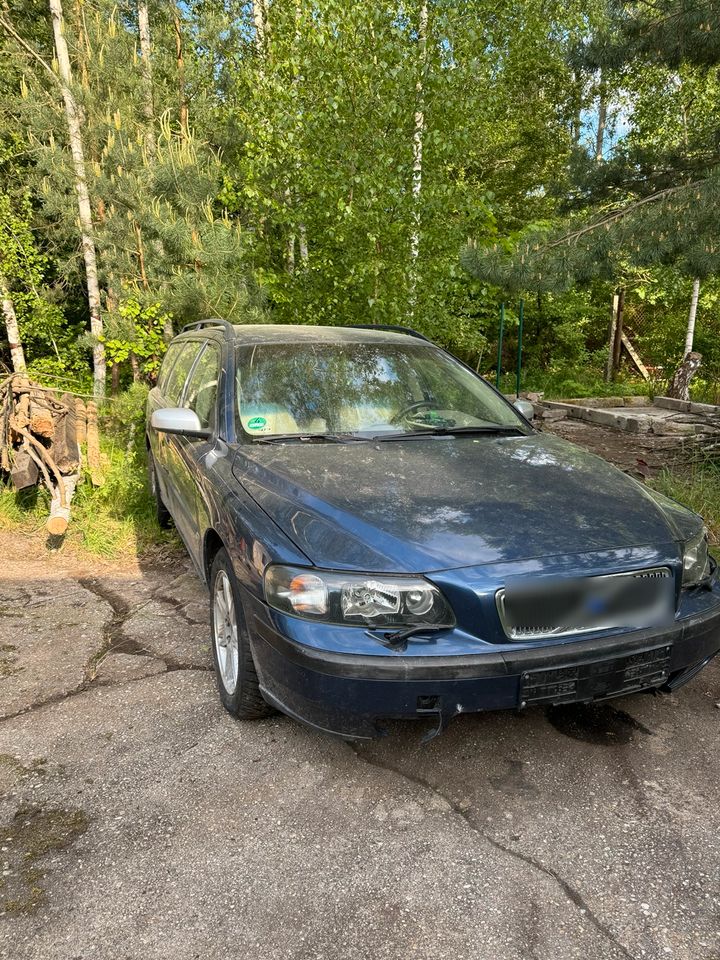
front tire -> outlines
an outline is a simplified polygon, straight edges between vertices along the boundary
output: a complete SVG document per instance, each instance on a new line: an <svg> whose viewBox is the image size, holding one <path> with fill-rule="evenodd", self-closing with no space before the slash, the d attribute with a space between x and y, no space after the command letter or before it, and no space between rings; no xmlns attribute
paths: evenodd
<svg viewBox="0 0 720 960"><path fill-rule="evenodd" d="M228 711L241 719L259 719L270 715L274 712L261 695L237 582L227 550L221 548L216 555L212 565L210 581L211 637L217 687L221 701Z"/></svg>

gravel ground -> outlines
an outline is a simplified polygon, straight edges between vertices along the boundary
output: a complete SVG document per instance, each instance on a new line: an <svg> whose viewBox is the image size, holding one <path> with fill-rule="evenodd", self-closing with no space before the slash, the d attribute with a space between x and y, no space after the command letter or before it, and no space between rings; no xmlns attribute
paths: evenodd
<svg viewBox="0 0 720 960"><path fill-rule="evenodd" d="M716 663L676 695L632 697L605 705L462 717L442 736L424 747L416 724L397 724L385 740L355 748L306 730L284 717L239 724L220 708L209 666L205 591L182 558L154 568L87 568L65 557L48 558L41 545L0 535L0 930L0 956L9 960L130 960L234 958L481 960L661 958L720 960L720 808L717 801L720 670Z"/></svg>

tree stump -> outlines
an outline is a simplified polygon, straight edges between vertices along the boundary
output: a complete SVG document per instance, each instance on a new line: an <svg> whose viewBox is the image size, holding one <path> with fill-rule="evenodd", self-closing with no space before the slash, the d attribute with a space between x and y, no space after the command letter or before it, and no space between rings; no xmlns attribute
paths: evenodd
<svg viewBox="0 0 720 960"><path fill-rule="evenodd" d="M690 381L701 365L702 361L702 354L691 350L686 356L675 372L668 387L667 396L678 400L689 401L690 397L689 392Z"/></svg>

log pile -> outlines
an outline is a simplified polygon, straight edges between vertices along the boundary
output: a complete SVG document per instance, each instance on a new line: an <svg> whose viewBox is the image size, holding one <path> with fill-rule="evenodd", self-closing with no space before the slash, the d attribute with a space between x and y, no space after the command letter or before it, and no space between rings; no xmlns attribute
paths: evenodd
<svg viewBox="0 0 720 960"><path fill-rule="evenodd" d="M85 404L82 399L68 393L60 394L31 381L27 376L14 375L0 383L0 475L9 480L18 492L42 483L50 493L51 505L46 526L49 534L57 536L65 533L70 517L71 500L80 479L84 445L91 476L95 476L99 468L99 442L97 434L97 409L93 402Z"/></svg>

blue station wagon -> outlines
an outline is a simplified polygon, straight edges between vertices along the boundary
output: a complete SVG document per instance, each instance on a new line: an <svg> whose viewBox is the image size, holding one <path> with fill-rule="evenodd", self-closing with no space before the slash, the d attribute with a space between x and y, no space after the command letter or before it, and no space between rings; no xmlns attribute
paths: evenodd
<svg viewBox="0 0 720 960"><path fill-rule="evenodd" d="M242 326L211 320L189 326L171 343L148 403L147 437L150 480L162 524L172 519L210 593L212 645L219 696L226 708L241 719L257 718L277 709L319 730L354 739L374 738L392 718L424 718L435 733L460 713L600 700L644 690L674 690L694 676L720 649L720 583L701 517L636 481L601 459L532 426L522 401L514 406L465 365L412 330L384 327Z"/></svg>

